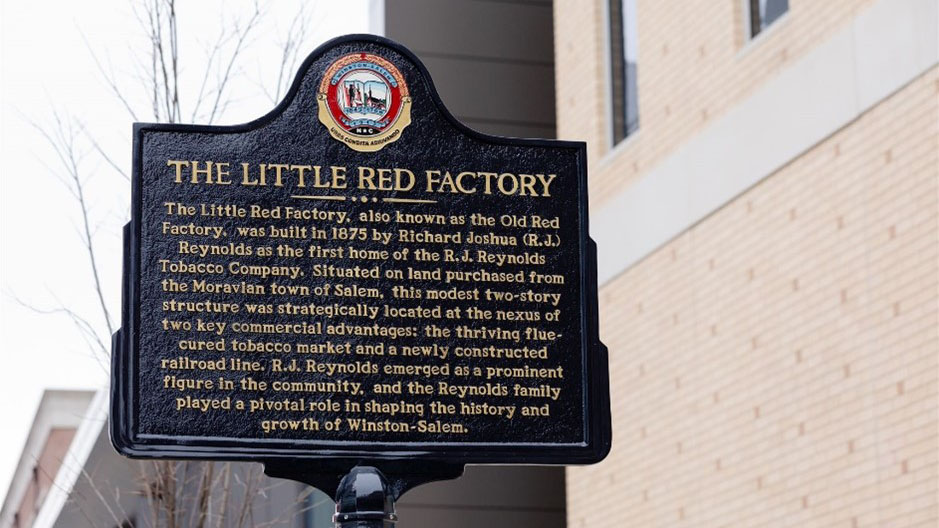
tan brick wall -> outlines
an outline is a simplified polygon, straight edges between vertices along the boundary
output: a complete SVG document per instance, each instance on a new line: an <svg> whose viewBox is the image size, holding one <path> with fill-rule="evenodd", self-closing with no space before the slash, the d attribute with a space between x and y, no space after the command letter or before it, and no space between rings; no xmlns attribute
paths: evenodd
<svg viewBox="0 0 939 528"><path fill-rule="evenodd" d="M939 69L933 68L844 128L614 279L601 290L601 333L611 355L614 448L603 464L567 470L568 525L573 528L644 527L935 527L937 523L937 451L939 427L939 333ZM693 124L678 125L689 108L675 105L674 121L662 126L691 133ZM566 138L584 133L565 111L559 113ZM654 13L656 3L639 0L641 9ZM712 108L722 108L721 98L711 89ZM808 2L792 1L795 17Z"/></svg>
<svg viewBox="0 0 939 528"><path fill-rule="evenodd" d="M869 6L875 0L790 0L789 12L755 40L747 43L743 31L743 0L684 0L680 2L637 0L637 17L639 45L639 132L611 152L607 114L607 82L608 74L606 0L555 0L555 42L558 138L588 141L592 206L600 205L620 188L654 166L677 147L760 86L786 66L820 44L854 18L857 12Z"/></svg>

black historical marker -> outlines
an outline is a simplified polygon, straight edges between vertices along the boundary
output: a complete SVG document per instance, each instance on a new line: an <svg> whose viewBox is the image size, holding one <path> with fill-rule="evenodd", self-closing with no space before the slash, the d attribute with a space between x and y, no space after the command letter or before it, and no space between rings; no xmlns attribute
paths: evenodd
<svg viewBox="0 0 939 528"><path fill-rule="evenodd" d="M350 36L328 42L305 60L286 99L269 114L246 125L223 127L136 123L134 130L132 220L125 230L122 328L114 337L111 434L116 449L129 456L263 461L271 473L291 476L285 465L308 468L359 464L463 467L465 463L593 463L607 455L611 442L606 349L598 339L596 252L588 233L585 143L501 138L476 133L455 120L443 106L423 65L405 48L376 36ZM484 80L466 79L486 91Z"/></svg>

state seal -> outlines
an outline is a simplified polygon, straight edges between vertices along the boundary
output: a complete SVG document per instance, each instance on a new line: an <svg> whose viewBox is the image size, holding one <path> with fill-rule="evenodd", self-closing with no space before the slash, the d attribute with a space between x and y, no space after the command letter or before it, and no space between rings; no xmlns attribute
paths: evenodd
<svg viewBox="0 0 939 528"><path fill-rule="evenodd" d="M328 67L321 81L318 92L318 118L332 136L354 150L362 152L374 152L399 139L403 131L411 122L410 111L411 101L405 81L399 70L389 61L377 55L366 53L352 53L339 58Z"/></svg>

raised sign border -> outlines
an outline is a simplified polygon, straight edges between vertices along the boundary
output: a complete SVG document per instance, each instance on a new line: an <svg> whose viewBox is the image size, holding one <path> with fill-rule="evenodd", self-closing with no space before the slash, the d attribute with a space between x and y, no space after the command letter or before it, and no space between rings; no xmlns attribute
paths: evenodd
<svg viewBox="0 0 939 528"><path fill-rule="evenodd" d="M608 352L599 339L597 304L597 247L589 237L587 206L586 144L582 142L539 139L518 139L482 134L459 122L442 103L427 69L413 53L393 41L373 35L355 34L332 39L315 49L300 66L293 83L281 102L266 115L245 124L227 126L133 123L133 146L132 216L124 231L122 310L122 327L112 336L112 374L109 430L112 443L121 454L134 458L163 458L254 461L259 462L289 459L300 460L347 460L380 461L421 460L456 464L475 463L530 464L587 464L599 462L609 453L612 441L609 391ZM292 104L311 65L322 55L335 46L355 42L369 43L390 48L412 62L426 85L436 108L459 132L491 145L531 146L573 150L577 159L580 229L584 250L580 256L582 273L580 280L583 368L584 421L585 441L581 443L510 443L354 442L247 439L216 437L179 436L160 442L134 437L136 352L139 348L140 306L139 294L142 191L143 137L148 131L210 133L236 133L252 130L268 124Z"/></svg>

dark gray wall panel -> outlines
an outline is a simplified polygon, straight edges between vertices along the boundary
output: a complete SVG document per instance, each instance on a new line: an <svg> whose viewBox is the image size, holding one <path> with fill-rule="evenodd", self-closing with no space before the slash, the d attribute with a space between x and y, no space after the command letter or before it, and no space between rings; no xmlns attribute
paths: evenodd
<svg viewBox="0 0 939 528"><path fill-rule="evenodd" d="M385 0L385 35L409 47L426 65L445 104L457 118L475 130L492 134L516 137L555 137L555 109L552 4L550 0ZM459 480L427 484L406 494L398 504L401 525L417 528L430 527L465 528L564 528L566 520L563 467L521 467L470 466Z"/></svg>
<svg viewBox="0 0 939 528"><path fill-rule="evenodd" d="M539 4L462 0L386 0L386 36L402 43L419 55L423 52L443 52L461 55L533 62L544 65L553 65L552 9L550 3Z"/></svg>
<svg viewBox="0 0 939 528"><path fill-rule="evenodd" d="M464 474L460 479L438 482L418 487L404 495L398 503L400 507L418 507L422 505L463 506L489 506L499 508L509 508L552 509L563 513L565 496L564 483L564 472L562 467L534 466L467 466Z"/></svg>
<svg viewBox="0 0 939 528"><path fill-rule="evenodd" d="M544 66L523 66L477 61L444 59L421 57L430 72L443 101L453 114L469 118L500 120L524 124L554 127L555 120L553 87L554 75L552 69Z"/></svg>
<svg viewBox="0 0 939 528"><path fill-rule="evenodd" d="M385 35L407 46L421 58L430 72L443 101L454 115L474 129L491 134L518 137L555 137L554 63L552 3L547 0L385 0Z"/></svg>
<svg viewBox="0 0 939 528"><path fill-rule="evenodd" d="M470 509L455 510L439 509L423 509L417 510L402 507L399 511L399 525L408 527L447 528L565 528L566 523L564 512L558 513L505 510L501 511Z"/></svg>

